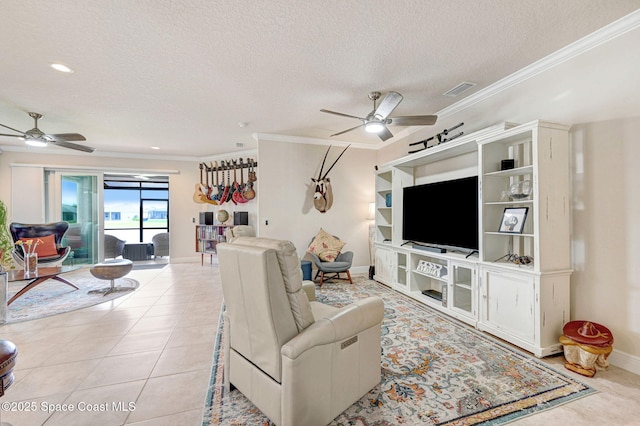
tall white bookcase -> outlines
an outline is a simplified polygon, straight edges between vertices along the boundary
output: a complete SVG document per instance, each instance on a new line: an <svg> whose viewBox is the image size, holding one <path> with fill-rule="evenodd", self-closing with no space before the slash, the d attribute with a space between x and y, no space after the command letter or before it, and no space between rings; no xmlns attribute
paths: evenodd
<svg viewBox="0 0 640 426"><path fill-rule="evenodd" d="M510 342L541 357L561 351L558 340L565 322L569 321L570 237L569 126L542 121L535 121L517 126L507 124L486 129L422 151L381 166L376 175L376 232L375 279L436 309ZM402 239L403 188L416 184L420 172L431 167L441 169L463 155L468 160L472 156L478 177L479 205L479 254L471 256L456 252L434 253L413 248ZM499 232L504 209L526 207L528 211L522 233L514 234ZM511 199L506 191L513 183L527 180L532 193L524 199ZM531 257L533 261L526 265L514 263L507 258L508 253ZM501 160L514 159L515 168L502 171ZM391 206L387 205L387 194L391 194ZM426 223L425 226L443 226L437 223Z"/></svg>

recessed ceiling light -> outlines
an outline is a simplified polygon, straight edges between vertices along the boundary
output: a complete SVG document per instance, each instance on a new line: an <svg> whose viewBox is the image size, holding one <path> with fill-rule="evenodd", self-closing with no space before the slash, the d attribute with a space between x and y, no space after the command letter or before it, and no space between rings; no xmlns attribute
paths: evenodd
<svg viewBox="0 0 640 426"><path fill-rule="evenodd" d="M52 66L51 67L58 71L66 73L71 73L75 72L70 68L63 64L58 63L54 63L50 65Z"/></svg>
<svg viewBox="0 0 640 426"><path fill-rule="evenodd" d="M159 150L160 148L156 146L152 146L151 148L155 150Z"/></svg>
<svg viewBox="0 0 640 426"><path fill-rule="evenodd" d="M240 122L238 123L239 127L243 128L248 126L250 124L247 122Z"/></svg>

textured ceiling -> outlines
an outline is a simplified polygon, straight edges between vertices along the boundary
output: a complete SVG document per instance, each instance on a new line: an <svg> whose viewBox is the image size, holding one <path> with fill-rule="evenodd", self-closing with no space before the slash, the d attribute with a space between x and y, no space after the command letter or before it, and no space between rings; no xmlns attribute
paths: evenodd
<svg viewBox="0 0 640 426"><path fill-rule="evenodd" d="M359 124L357 120L322 114L321 107L363 117L373 108L366 95L372 90L401 92L405 98L393 115L433 114L639 8L639 0L547 0L529 1L497 0L298 1L142 0L59 0L55 2L4 0L1 7L0 44L0 123L23 130L34 127L26 111L35 111L46 115L39 127L47 133L79 132L100 152L202 157L256 148L255 133L321 138ZM360 129L340 136L340 140L375 146L380 140ZM465 80L479 84L456 99L441 94ZM53 62L62 62L75 70L74 74L61 74L48 67ZM0 136L0 146L22 146L19 139ZM61 148L47 147L50 152L70 152ZM396 136L403 128L390 126Z"/></svg>

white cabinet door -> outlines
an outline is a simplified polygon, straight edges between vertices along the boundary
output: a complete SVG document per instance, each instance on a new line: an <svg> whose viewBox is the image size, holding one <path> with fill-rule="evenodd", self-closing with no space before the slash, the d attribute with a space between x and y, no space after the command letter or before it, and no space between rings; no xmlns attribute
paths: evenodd
<svg viewBox="0 0 640 426"><path fill-rule="evenodd" d="M483 274L481 307L482 311L481 323L514 337L531 342L535 341L535 325L534 321L535 299L535 278L528 275L490 269L484 269Z"/></svg>
<svg viewBox="0 0 640 426"><path fill-rule="evenodd" d="M395 270L393 266L393 257L394 253L393 250L387 248L381 247L378 245L375 252L375 278L376 280L388 285L392 285Z"/></svg>

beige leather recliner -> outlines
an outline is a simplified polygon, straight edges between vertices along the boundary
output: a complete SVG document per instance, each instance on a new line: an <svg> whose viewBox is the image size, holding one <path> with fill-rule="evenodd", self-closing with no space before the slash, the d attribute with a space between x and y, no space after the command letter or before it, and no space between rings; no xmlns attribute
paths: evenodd
<svg viewBox="0 0 640 426"><path fill-rule="evenodd" d="M237 238L241 236L255 237L256 235L255 230L253 226L247 225L236 225L235 227L229 228L225 231L225 236L226 242L231 242Z"/></svg>
<svg viewBox="0 0 640 426"><path fill-rule="evenodd" d="M309 300L302 287L302 273L296 249L291 242L264 238L238 237L231 243L218 244L218 255L226 310L224 314L224 371L226 389L233 385L251 401L271 420L278 425L325 425L354 403L381 381L381 326L384 308L382 300L376 296L363 299L342 308L337 308Z"/></svg>

